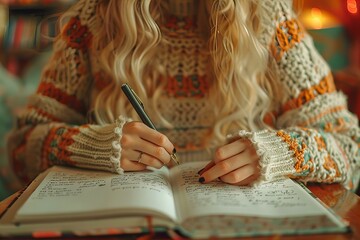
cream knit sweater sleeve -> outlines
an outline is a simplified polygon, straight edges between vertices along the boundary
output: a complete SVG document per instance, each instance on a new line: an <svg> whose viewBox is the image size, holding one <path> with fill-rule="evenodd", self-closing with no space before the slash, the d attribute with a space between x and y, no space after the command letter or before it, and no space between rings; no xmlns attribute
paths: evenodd
<svg viewBox="0 0 360 240"><path fill-rule="evenodd" d="M282 107L274 124L274 130L268 130L257 132L249 132L241 131L237 134L243 137L248 138L254 143L261 158L260 162L262 175L259 182L269 181L287 176L298 179L304 182L323 182L327 183L340 182L350 189L354 189L359 185L360 167L360 157L359 152L360 134L357 117L348 111L346 99L344 95L336 90L329 67L316 51L311 38L303 29L292 9L291 1L284 0L276 1L263 1L263 7L267 13L263 27L264 31L262 41L269 46L277 63L277 70L280 83L283 87L287 101Z"/></svg>
<svg viewBox="0 0 360 240"><path fill-rule="evenodd" d="M9 156L16 174L25 182L32 180L37 174L52 165L68 165L80 167L121 173L120 160L120 153L121 149L119 141L121 137L122 125L128 120L121 117L115 123L104 125L95 125L87 124L86 118L90 93L93 82L87 48L91 41L91 35L89 29L94 11L88 11L96 8L93 6L96 2L85 0L75 5L73 10L78 13L69 22L56 40L53 47L53 55L43 71L40 84L36 93L31 97L28 107L18 117L17 126L9 135L8 142Z"/></svg>

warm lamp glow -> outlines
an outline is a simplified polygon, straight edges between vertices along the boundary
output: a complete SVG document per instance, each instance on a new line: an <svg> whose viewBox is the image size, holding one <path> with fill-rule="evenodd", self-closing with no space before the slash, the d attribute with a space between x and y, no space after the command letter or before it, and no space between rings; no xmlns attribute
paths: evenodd
<svg viewBox="0 0 360 240"><path fill-rule="evenodd" d="M332 15L327 12L315 7L308 10L304 11L302 15L300 16L302 21L307 29L319 29L332 27L340 25L339 24L339 22Z"/></svg>
<svg viewBox="0 0 360 240"><path fill-rule="evenodd" d="M322 18L323 18L321 10L318 8L312 8L311 10L311 14L313 23L313 27L316 29L319 29L323 27Z"/></svg>
<svg viewBox="0 0 360 240"><path fill-rule="evenodd" d="M358 11L357 7L357 3L356 0L347 0L347 8L348 12L353 13L351 14L356 14Z"/></svg>

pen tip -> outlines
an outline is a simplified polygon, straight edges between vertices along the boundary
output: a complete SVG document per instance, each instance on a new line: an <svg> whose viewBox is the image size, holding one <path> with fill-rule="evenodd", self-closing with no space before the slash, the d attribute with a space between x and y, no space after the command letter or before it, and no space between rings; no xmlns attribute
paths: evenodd
<svg viewBox="0 0 360 240"><path fill-rule="evenodd" d="M180 164L178 160L178 158L176 154L177 153L174 153L170 155L172 160L178 165Z"/></svg>

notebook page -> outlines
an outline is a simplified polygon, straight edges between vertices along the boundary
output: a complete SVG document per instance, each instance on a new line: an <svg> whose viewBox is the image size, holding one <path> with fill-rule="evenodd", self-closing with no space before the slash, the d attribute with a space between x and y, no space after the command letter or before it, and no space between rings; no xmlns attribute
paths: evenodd
<svg viewBox="0 0 360 240"><path fill-rule="evenodd" d="M298 184L289 179L264 184L257 187L235 186L223 183L220 181L204 184L198 182L199 175L197 173L201 168L203 164L191 163L174 168L171 173L173 189L177 207L181 210L181 219L211 215L237 215L261 217L294 217L324 215L327 211Z"/></svg>
<svg viewBox="0 0 360 240"><path fill-rule="evenodd" d="M82 169L55 167L44 179L25 203L19 210L16 216L15 221L24 222L40 220L56 220L64 218L89 217L100 217L117 215L122 214L144 214L150 210L159 212L175 220L175 210L171 187L167 179L167 171L147 172L131 172L120 175L105 172L84 170Z"/></svg>

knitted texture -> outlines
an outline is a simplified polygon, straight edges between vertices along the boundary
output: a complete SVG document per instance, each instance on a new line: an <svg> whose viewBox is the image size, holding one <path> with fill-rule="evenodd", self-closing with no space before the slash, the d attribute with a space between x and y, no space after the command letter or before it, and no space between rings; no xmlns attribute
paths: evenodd
<svg viewBox="0 0 360 240"><path fill-rule="evenodd" d="M277 1L267 0L260 2L260 9L263 13L259 41L268 48L276 62L276 67L286 100L273 123L275 129L257 132L247 132L240 129L235 135L250 139L254 144L260 157L261 176L257 183L288 177L296 178L304 182L310 181L331 183L340 182L350 189L355 189L359 181L359 149L360 135L357 118L347 110L346 99L343 94L336 91L329 67L316 51L311 39L296 18L290 1L281 0ZM16 173L25 181L29 181L41 171L54 164L62 164L121 173L121 147L119 143L123 124L131 119L120 118L117 122L105 125L90 125L86 117L91 111L94 98L111 80L99 66L98 58L92 55L91 42L94 31L99 24L96 14L96 0L79 0L74 9L78 13L69 22L55 43L53 57L44 70L37 93L31 98L27 110L18 117L18 126L11 134L9 140L10 157ZM175 126L172 130L157 124L159 130L168 136L178 149L181 161L211 160L213 150L205 150L209 145L209 138L214 122L208 98L210 84L208 66L209 58L206 48L206 44L193 22L178 22L175 17L161 27L168 44L158 52L156 57L165 64L166 70L169 74L166 79L165 92L160 98L158 109Z"/></svg>

